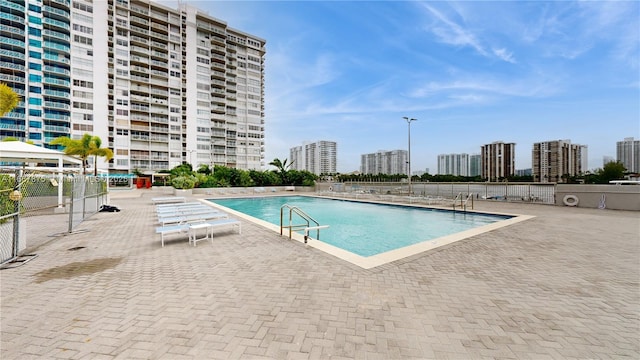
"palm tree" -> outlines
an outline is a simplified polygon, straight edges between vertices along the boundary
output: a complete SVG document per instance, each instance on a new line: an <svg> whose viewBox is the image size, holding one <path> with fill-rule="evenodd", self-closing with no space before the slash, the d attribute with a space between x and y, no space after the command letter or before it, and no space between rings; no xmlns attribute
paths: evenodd
<svg viewBox="0 0 640 360"><path fill-rule="evenodd" d="M0 83L0 117L8 113L14 109L18 105L20 98L18 94L10 87L4 83Z"/></svg>
<svg viewBox="0 0 640 360"><path fill-rule="evenodd" d="M83 163L83 174L86 174L86 163L89 156L94 156L94 175L97 175L97 157L100 156L105 157L106 161L109 161L113 156L113 152L107 148L101 148L101 139L97 136L92 136L91 134L85 133L81 139L72 139L68 137L59 137L51 141L51 145L62 145L64 148L64 153L68 155L74 155L79 157Z"/></svg>
<svg viewBox="0 0 640 360"><path fill-rule="evenodd" d="M268 164L274 166L279 170L277 171L281 178L283 184L287 184L287 175L288 169L292 166L293 162L289 164L287 164L288 159L284 159L284 161L279 160L281 159L276 158Z"/></svg>
<svg viewBox="0 0 640 360"><path fill-rule="evenodd" d="M92 136L92 141L90 144L91 148L90 155L94 155L94 176L98 176L97 169L97 157L104 157L107 162L112 159L114 155L112 150L108 148L101 148L101 139L97 136ZM89 134L84 134L87 135Z"/></svg>

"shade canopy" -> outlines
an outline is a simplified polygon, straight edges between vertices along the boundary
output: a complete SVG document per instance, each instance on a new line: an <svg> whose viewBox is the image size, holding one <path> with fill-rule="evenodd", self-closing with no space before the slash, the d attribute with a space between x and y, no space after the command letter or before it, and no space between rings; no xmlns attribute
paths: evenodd
<svg viewBox="0 0 640 360"><path fill-rule="evenodd" d="M69 164L82 165L82 160L65 154L63 152L33 145L18 141L7 141L3 142L0 142L0 162L17 163L49 163L58 165L63 164Z"/></svg>

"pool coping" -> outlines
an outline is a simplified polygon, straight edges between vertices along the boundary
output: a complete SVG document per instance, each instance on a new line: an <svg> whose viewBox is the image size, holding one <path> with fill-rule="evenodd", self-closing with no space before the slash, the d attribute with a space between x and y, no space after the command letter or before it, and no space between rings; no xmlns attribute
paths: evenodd
<svg viewBox="0 0 640 360"><path fill-rule="evenodd" d="M370 269L433 250L465 239L534 218L536 216L496 212L464 210L469 213L507 216L511 217L475 228L429 240L425 240L421 242L367 257L361 256L310 237L306 243L303 235L292 231L290 236L285 231L281 234L280 226L268 222L212 202L218 199L230 199L226 197L223 198L216 198L198 199L202 202L245 220L249 221L293 240L297 241L365 269ZM307 194L289 194L285 195L242 196L236 198L248 198L282 196L303 196L346 201L419 208L449 211L453 210L438 207L415 204L392 203L382 201L347 199Z"/></svg>

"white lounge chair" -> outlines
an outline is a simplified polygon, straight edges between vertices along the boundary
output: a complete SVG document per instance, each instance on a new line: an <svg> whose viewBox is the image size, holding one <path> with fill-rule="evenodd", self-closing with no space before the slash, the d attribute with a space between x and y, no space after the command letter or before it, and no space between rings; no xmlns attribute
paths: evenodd
<svg viewBox="0 0 640 360"><path fill-rule="evenodd" d="M238 233L241 234L241 222L235 219L221 219L217 220L212 220L193 223L181 223L156 227L155 232L160 234L162 247L164 246L165 235L187 233L191 230L194 231L197 229L191 227L202 228L207 228L207 231L211 231L211 235L213 238L213 229L218 227L229 226L236 226L238 229ZM192 238L190 234L189 239L191 244ZM207 227L202 225L207 224ZM195 232L193 237L195 238ZM198 239L197 241L202 239Z"/></svg>
<svg viewBox="0 0 640 360"><path fill-rule="evenodd" d="M186 202L186 201L185 197L179 197L176 196L172 197L160 197L152 198L153 205L154 204L158 204L165 203L163 204L170 203L182 203Z"/></svg>

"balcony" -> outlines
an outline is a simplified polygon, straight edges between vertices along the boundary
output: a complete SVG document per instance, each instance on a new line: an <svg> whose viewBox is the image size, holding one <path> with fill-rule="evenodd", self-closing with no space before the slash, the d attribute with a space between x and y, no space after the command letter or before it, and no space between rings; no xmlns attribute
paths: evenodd
<svg viewBox="0 0 640 360"><path fill-rule="evenodd" d="M43 32L44 38L49 37L54 38L68 42L72 41L71 40L69 35L62 33L50 30L45 29Z"/></svg>
<svg viewBox="0 0 640 360"><path fill-rule="evenodd" d="M44 66L44 72L56 73L57 74L69 76L71 75L71 72L68 70L64 68L57 67L51 66Z"/></svg>
<svg viewBox="0 0 640 360"><path fill-rule="evenodd" d="M24 48L25 46L25 42L20 40L2 37L1 39L0 37L0 43L16 47Z"/></svg>
<svg viewBox="0 0 640 360"><path fill-rule="evenodd" d="M43 83L51 85L55 85L59 86L70 87L70 81L66 80L59 79L51 77L47 77L45 76L43 80Z"/></svg>
<svg viewBox="0 0 640 360"><path fill-rule="evenodd" d="M69 11L66 11L62 9L56 8L49 6L44 6L40 9L42 9L43 14L54 15L63 19L67 19L71 17Z"/></svg>
<svg viewBox="0 0 640 360"><path fill-rule="evenodd" d="M56 54L46 53L43 55L43 59L66 64L70 64L70 60L65 57L61 56L59 56Z"/></svg>
<svg viewBox="0 0 640 360"><path fill-rule="evenodd" d="M49 108L66 110L70 110L70 105L65 103L53 102L45 101L44 106L44 107Z"/></svg>
<svg viewBox="0 0 640 360"><path fill-rule="evenodd" d="M0 74L0 80L4 81L4 82L23 83L25 82L25 78L23 77L5 74Z"/></svg>
<svg viewBox="0 0 640 360"><path fill-rule="evenodd" d="M70 128L68 127L59 126L49 125L44 125L44 130L50 132L54 132L68 134L70 133Z"/></svg>
<svg viewBox="0 0 640 360"><path fill-rule="evenodd" d="M26 130L26 126L25 125L13 124L8 124L0 123L0 129L5 130L9 130L24 131Z"/></svg>
<svg viewBox="0 0 640 360"><path fill-rule="evenodd" d="M44 49L54 49L63 52L67 53L70 52L70 46L61 44L55 42L49 41L45 41L44 44Z"/></svg>
<svg viewBox="0 0 640 360"><path fill-rule="evenodd" d="M0 68L10 69L23 72L25 71L25 66L23 65L10 62L0 61Z"/></svg>
<svg viewBox="0 0 640 360"><path fill-rule="evenodd" d="M20 36L24 36L25 34L24 30L22 29L7 25L0 24L0 32L3 32L13 34Z"/></svg>
<svg viewBox="0 0 640 360"><path fill-rule="evenodd" d="M66 30L70 30L70 25L67 23L60 21L48 18L44 18L43 20L43 24L46 25L48 25Z"/></svg>
<svg viewBox="0 0 640 360"><path fill-rule="evenodd" d="M70 93L68 92L60 91L45 89L44 88L43 93L46 96L63 98L68 99L70 98Z"/></svg>
<svg viewBox="0 0 640 360"><path fill-rule="evenodd" d="M15 15L9 14L4 12L0 12L0 19L3 19L11 21L18 23L23 23L24 19L22 17Z"/></svg>

